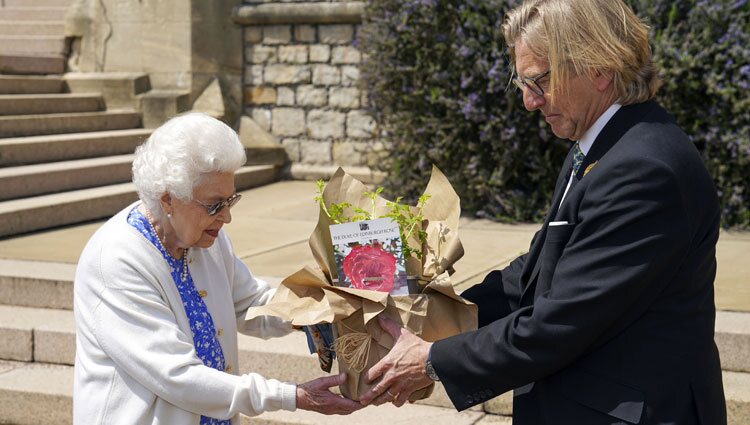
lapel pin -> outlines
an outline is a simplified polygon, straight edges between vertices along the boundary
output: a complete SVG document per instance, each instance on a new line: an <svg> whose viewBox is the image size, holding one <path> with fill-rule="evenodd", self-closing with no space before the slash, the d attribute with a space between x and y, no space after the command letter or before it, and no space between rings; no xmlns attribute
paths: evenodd
<svg viewBox="0 0 750 425"><path fill-rule="evenodd" d="M597 165L598 161L596 161L588 165L584 171L584 176L588 173Z"/></svg>

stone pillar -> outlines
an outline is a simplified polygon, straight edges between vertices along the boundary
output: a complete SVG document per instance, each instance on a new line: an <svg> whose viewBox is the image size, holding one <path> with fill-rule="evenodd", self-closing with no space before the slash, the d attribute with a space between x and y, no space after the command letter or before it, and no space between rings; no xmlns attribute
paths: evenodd
<svg viewBox="0 0 750 425"><path fill-rule="evenodd" d="M282 143L292 163L291 174L294 178L312 179L329 176L339 166L344 166L349 172L366 181L375 181L382 177L369 169L382 145L376 137L376 123L366 111L367 97L359 81L359 68L362 58L356 42L356 36L362 21L364 2L285 2L253 1L235 10L233 20L244 27L245 62L244 67L244 110L259 126L273 135Z"/></svg>

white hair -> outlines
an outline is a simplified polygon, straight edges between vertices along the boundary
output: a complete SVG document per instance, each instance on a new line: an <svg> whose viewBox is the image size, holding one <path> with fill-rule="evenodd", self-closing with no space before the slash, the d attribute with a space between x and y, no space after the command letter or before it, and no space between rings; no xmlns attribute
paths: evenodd
<svg viewBox="0 0 750 425"><path fill-rule="evenodd" d="M174 117L156 129L144 143L136 148L132 168L133 180L140 198L155 217L160 217L162 213L159 201L163 194L167 193L183 201L191 200L194 187L199 185L204 175L215 172L234 172L246 163L246 154L236 132L224 123L205 114L199 113L188 113Z"/></svg>

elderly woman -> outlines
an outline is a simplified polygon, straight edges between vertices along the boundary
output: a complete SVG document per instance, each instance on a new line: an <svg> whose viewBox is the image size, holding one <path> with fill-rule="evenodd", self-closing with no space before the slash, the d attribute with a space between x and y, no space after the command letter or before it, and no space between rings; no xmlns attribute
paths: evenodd
<svg viewBox="0 0 750 425"><path fill-rule="evenodd" d="M362 405L331 393L328 388L343 383L344 376L325 377L297 386L250 373L239 375L237 331L266 338L290 333L291 325L270 317L247 322L243 321L247 308L268 302L274 293L267 283L254 277L236 256L222 227L231 221L231 209L242 197L234 189L234 174L247 160L235 131L219 121L202 114L188 114L174 118L153 132L150 138L136 150L132 178L141 199L107 221L91 238L80 257L75 278L74 303L77 343L74 390L74 424L239 424L239 414L256 415L266 411L303 409L332 414L348 414Z"/></svg>

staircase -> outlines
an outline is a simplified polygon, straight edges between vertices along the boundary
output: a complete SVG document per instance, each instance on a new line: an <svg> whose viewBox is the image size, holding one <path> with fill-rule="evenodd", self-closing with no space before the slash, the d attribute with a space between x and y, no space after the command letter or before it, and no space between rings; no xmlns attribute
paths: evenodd
<svg viewBox="0 0 750 425"><path fill-rule="evenodd" d="M138 197L130 180L134 148L150 136L151 130L141 128L141 114L131 109L107 109L103 97L98 93L66 93L68 87L61 75L0 75L0 189L0 238L47 228L99 219L110 216ZM277 178L277 166L260 164L241 168L236 174L236 186L241 190L271 182ZM249 152L248 157L258 156Z"/></svg>
<svg viewBox="0 0 750 425"><path fill-rule="evenodd" d="M130 180L130 165L133 149L151 133L141 128L141 116L133 110L108 110L100 93L69 94L63 78L67 48L63 31L66 8L73 0L0 0L0 188L0 237L103 217L116 211L117 207L135 199L121 184Z"/></svg>
<svg viewBox="0 0 750 425"><path fill-rule="evenodd" d="M43 229L104 218L110 216L137 198L134 186L130 182L134 148L150 136L151 130L142 128L143 117L133 108L151 95L147 76L128 74L97 74L98 84L83 74L63 75L67 48L63 30L65 13L72 0L0 0L0 238ZM271 155L248 152L248 157L256 161L236 172L236 183L238 191L277 180L278 167L285 160L277 154L284 149L279 147Z"/></svg>
<svg viewBox="0 0 750 425"><path fill-rule="evenodd" d="M64 20L67 7L71 4L73 0L0 0L0 73L7 74L60 74L64 72L66 59L69 47L66 42L64 35Z"/></svg>
<svg viewBox="0 0 750 425"><path fill-rule="evenodd" d="M141 115L133 110L107 110L102 96L98 93L82 94L67 93L62 76L0 75L0 188L0 237L109 216L135 198L132 188L128 187L133 151L151 132L141 128Z"/></svg>

